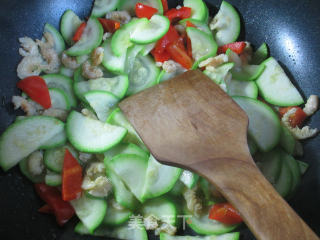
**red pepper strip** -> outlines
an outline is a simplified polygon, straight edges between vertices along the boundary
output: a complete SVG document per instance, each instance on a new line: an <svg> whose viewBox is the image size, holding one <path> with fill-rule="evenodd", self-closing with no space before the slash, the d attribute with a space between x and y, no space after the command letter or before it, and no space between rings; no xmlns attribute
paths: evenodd
<svg viewBox="0 0 320 240"><path fill-rule="evenodd" d="M39 211L37 212L48 214L53 214L54 213L52 208L47 204L46 204L37 210Z"/></svg>
<svg viewBox="0 0 320 240"><path fill-rule="evenodd" d="M67 148L65 152L64 159L62 177L62 199L65 201L70 201L76 199L81 196L82 188L81 189L82 182L82 168L78 161L77 161L69 151Z"/></svg>
<svg viewBox="0 0 320 240"><path fill-rule="evenodd" d="M168 46L167 45L166 51L170 54L171 58L172 59L178 63L183 67L186 69L191 69L193 64L193 62L192 58L189 57L185 49L181 48L179 43L173 43Z"/></svg>
<svg viewBox="0 0 320 240"><path fill-rule="evenodd" d="M136 16L139 18L146 18L150 19L152 16L158 12L158 9L152 7L141 3L137 3L135 7Z"/></svg>
<svg viewBox="0 0 320 240"><path fill-rule="evenodd" d="M241 223L242 221L242 219L240 215L237 211L231 204L227 203L220 203L218 204L214 204L210 210L209 215L209 219L215 220L225 224L234 224Z"/></svg>
<svg viewBox="0 0 320 240"><path fill-rule="evenodd" d="M192 27L196 28L196 25L189 21L186 22L186 27Z"/></svg>
<svg viewBox="0 0 320 240"><path fill-rule="evenodd" d="M174 8L169 10L165 13L165 17L166 15L170 21L170 22L174 22L178 21L182 19L190 18L191 16L191 8L187 7L182 7L179 9Z"/></svg>
<svg viewBox="0 0 320 240"><path fill-rule="evenodd" d="M289 118L289 120L290 126L294 128L294 127L299 126L303 123L308 116L307 115L303 110L302 108L295 106L293 107L283 107L279 108L279 114L280 118L282 118L284 114L288 112L288 111L292 109L296 109L296 111L295 113L290 115Z"/></svg>
<svg viewBox="0 0 320 240"><path fill-rule="evenodd" d="M86 26L86 22L85 22L81 23L81 24L76 31L73 37L73 41L75 42L79 41L83 33Z"/></svg>
<svg viewBox="0 0 320 240"><path fill-rule="evenodd" d="M151 53L153 56L156 62L162 62L162 63L166 61L170 60L171 56L170 55L167 51L161 52L163 53L158 53L154 51L151 51Z"/></svg>
<svg viewBox="0 0 320 240"><path fill-rule="evenodd" d="M191 40L187 35L187 54L190 55L188 56L192 58L193 57L192 54L192 45Z"/></svg>
<svg viewBox="0 0 320 240"><path fill-rule="evenodd" d="M164 13L168 11L168 4L167 0L161 0L163 8L163 11Z"/></svg>
<svg viewBox="0 0 320 240"><path fill-rule="evenodd" d="M230 43L219 47L217 53L220 54L224 53L229 49L230 49L234 52L238 54L241 54L246 46L246 43L244 42L232 42L234 43Z"/></svg>
<svg viewBox="0 0 320 240"><path fill-rule="evenodd" d="M179 38L180 37L176 29L171 24L168 31L159 41L158 41L153 51L160 54L164 52L167 46L171 43L172 43L176 42Z"/></svg>
<svg viewBox="0 0 320 240"><path fill-rule="evenodd" d="M118 29L119 29L121 24L120 23L120 22L114 20L102 18L98 18L98 19L102 26L104 30L104 32L108 32L113 33Z"/></svg>
<svg viewBox="0 0 320 240"><path fill-rule="evenodd" d="M38 76L32 76L25 78L17 83L17 87L19 88L28 95L31 99L40 104L43 108L47 109L51 107L51 100L48 88L46 83L42 77Z"/></svg>
<svg viewBox="0 0 320 240"><path fill-rule="evenodd" d="M74 209L73 208L70 204L71 203L62 200L61 195L61 194L57 188L49 186L43 183L37 183L39 184L34 184L35 188L35 189L37 193L43 201L45 201L52 210L56 218L57 223L61 226L65 224L68 220L72 218L75 213Z"/></svg>

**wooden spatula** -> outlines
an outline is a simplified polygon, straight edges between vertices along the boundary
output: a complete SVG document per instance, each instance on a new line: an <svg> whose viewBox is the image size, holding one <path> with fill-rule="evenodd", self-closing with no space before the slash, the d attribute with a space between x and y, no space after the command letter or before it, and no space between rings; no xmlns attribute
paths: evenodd
<svg viewBox="0 0 320 240"><path fill-rule="evenodd" d="M156 159L163 163L188 169L194 171L209 180L240 213L247 225L258 239L278 240L300 240L319 239L315 234L278 194L257 168L249 152L247 144L247 136L248 118L245 112L215 83L199 71L189 71L175 78L130 97L120 103L120 107Z"/></svg>

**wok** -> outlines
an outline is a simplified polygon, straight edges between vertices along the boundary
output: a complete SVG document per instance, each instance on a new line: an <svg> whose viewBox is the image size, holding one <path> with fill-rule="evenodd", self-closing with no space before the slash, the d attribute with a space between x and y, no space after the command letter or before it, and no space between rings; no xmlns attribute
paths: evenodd
<svg viewBox="0 0 320 240"><path fill-rule="evenodd" d="M238 10L242 17L241 40L246 39L257 47L263 42L267 43L271 51L271 55L278 59L288 74L301 91L305 97L320 93L320 59L318 55L320 32L320 2L316 0L271 0L267 1L261 0L229 0ZM58 27L60 17L66 9L73 9L82 19L89 14L92 1L70 0L0 0L0 95L1 99L0 110L0 133L2 133L14 119L16 114L11 104L11 96L19 93L14 84L18 81L15 70L20 58L18 51L19 44L16 38L24 36L29 36L33 38L40 38L43 30L44 23L48 22ZM31 183L21 175L17 167L5 173L0 169L0 238L6 240L21 239L44 240L95 239L77 235L73 232L74 220L62 228L58 227L53 217L38 213L37 209L43 204L35 194ZM319 207L320 197L320 137L305 141L304 147L305 153L302 159L310 164L310 168L305 175L296 194L289 202L297 212L316 233L320 235L320 211ZM212 15L216 12L220 4L220 0L207 1ZM251 240L255 238L244 226L241 230L241 239ZM320 114L318 113L309 121L312 126L320 128ZM168 1L171 7L182 3L182 1Z"/></svg>

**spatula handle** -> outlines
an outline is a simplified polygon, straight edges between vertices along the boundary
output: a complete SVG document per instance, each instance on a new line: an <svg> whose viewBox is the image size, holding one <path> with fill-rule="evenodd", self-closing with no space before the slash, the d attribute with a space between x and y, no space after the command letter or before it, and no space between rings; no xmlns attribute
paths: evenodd
<svg viewBox="0 0 320 240"><path fill-rule="evenodd" d="M246 162L240 160L230 159L214 159L199 163L195 166L192 166L193 169L197 170L213 184L217 187L224 196L240 213L245 222L257 239L262 240L314 240L319 239L316 235L277 192L273 187L264 177L254 163Z"/></svg>

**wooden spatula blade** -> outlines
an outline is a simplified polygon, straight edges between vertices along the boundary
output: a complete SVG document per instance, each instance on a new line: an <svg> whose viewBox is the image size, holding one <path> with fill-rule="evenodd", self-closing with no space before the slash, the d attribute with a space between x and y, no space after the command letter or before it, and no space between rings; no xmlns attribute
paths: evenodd
<svg viewBox="0 0 320 240"><path fill-rule="evenodd" d="M146 90L123 101L119 105L142 139L156 159L162 162L190 169L207 178L240 213L245 222L259 240L291 240L295 239L314 240L320 239L312 231L281 197L264 177L253 162L247 146L247 136L248 118L238 105L207 77L199 71L190 71L171 80Z"/></svg>
<svg viewBox="0 0 320 240"><path fill-rule="evenodd" d="M244 112L221 88L205 75L199 71L188 71L182 75L130 97L121 102L119 105L146 145L158 160L167 163L179 163L184 165L193 164L211 158L222 158L234 156L241 159L241 155L246 158L248 154L246 134L247 131L248 119ZM234 146L233 148L227 147L230 145Z"/></svg>

